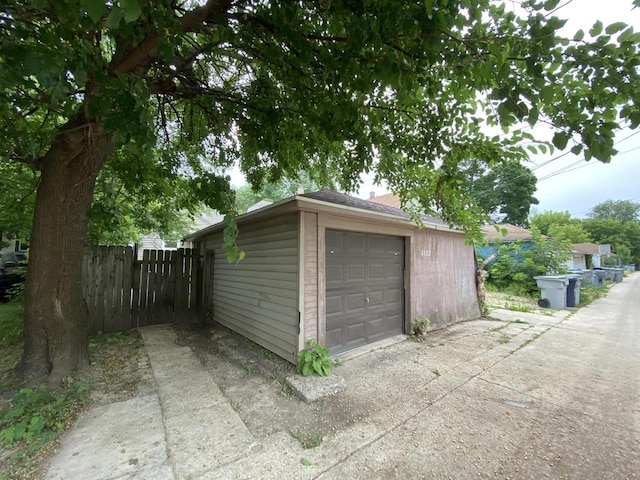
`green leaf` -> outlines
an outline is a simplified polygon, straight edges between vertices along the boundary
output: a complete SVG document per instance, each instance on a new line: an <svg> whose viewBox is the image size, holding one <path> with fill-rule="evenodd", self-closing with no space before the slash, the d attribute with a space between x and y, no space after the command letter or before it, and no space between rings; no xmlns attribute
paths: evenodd
<svg viewBox="0 0 640 480"><path fill-rule="evenodd" d="M122 18L123 13L122 9L118 6L113 6L106 20L105 24L107 28L113 29L117 29L119 25Z"/></svg>
<svg viewBox="0 0 640 480"><path fill-rule="evenodd" d="M95 23L99 22L107 10L105 0L84 0L84 5L88 15Z"/></svg>
<svg viewBox="0 0 640 480"><path fill-rule="evenodd" d="M124 12L124 19L126 23L130 23L136 20L141 17L142 11L138 0L121 0L121 4Z"/></svg>
<svg viewBox="0 0 640 480"><path fill-rule="evenodd" d="M553 145L557 148L561 150L563 150L567 145L568 141L570 137L566 132L556 132L552 140Z"/></svg>
<svg viewBox="0 0 640 480"><path fill-rule="evenodd" d="M623 22L615 22L615 23L608 25L605 30L607 34L611 35L616 33L626 28L627 24Z"/></svg>
<svg viewBox="0 0 640 480"><path fill-rule="evenodd" d="M589 31L590 35L594 37L599 35L602 31L603 27L603 23L599 20L598 20Z"/></svg>
<svg viewBox="0 0 640 480"><path fill-rule="evenodd" d="M584 32L581 28L580 30L578 30L574 36L574 41L578 42L583 40L584 36Z"/></svg>
<svg viewBox="0 0 640 480"><path fill-rule="evenodd" d="M529 125L533 127L537 122L539 117L539 113L538 109L534 107L529 112L528 118L527 120L529 124Z"/></svg>

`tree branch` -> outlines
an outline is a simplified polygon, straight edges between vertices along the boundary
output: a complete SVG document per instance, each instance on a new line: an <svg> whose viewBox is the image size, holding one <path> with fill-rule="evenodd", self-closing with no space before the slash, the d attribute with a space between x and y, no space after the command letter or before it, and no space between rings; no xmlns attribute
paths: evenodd
<svg viewBox="0 0 640 480"><path fill-rule="evenodd" d="M230 8L233 0L209 0L206 5L197 8L187 13L183 16L179 18L178 22L184 31L196 31L209 19L215 15L225 11ZM126 73L130 72L138 66L157 46L162 35L155 33L151 33L134 48L112 71L120 73Z"/></svg>

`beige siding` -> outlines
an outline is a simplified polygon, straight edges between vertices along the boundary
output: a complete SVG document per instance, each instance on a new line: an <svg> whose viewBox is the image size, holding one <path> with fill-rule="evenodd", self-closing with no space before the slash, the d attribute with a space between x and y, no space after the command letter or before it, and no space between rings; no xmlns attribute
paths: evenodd
<svg viewBox="0 0 640 480"><path fill-rule="evenodd" d="M228 264L222 247L222 234L218 233L206 238L206 249L215 249L214 276L212 298L213 319L292 362L297 362L298 339L298 214L292 214L270 220L239 227L238 247L245 252L245 258L237 264Z"/></svg>
<svg viewBox="0 0 640 480"><path fill-rule="evenodd" d="M311 339L318 340L318 250L318 236L317 213L302 212L304 224L304 246L305 250L304 263L304 313L305 317L304 332L304 338L305 342Z"/></svg>
<svg viewBox="0 0 640 480"><path fill-rule="evenodd" d="M475 274L475 264L473 247L465 245L464 236L445 232L437 232L426 230L418 230L413 237L411 253L411 309L412 321L419 317L428 317L433 328L440 328L452 323L477 317L481 314L477 302Z"/></svg>

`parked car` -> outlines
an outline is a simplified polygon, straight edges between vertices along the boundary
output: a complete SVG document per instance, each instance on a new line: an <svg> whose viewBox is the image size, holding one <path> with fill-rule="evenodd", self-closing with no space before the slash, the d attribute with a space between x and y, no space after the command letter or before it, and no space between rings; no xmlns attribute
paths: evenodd
<svg viewBox="0 0 640 480"><path fill-rule="evenodd" d="M25 264L27 260L26 254L21 252L7 252L0 254L0 301L7 301L10 297L10 289L24 281L24 270L18 267Z"/></svg>

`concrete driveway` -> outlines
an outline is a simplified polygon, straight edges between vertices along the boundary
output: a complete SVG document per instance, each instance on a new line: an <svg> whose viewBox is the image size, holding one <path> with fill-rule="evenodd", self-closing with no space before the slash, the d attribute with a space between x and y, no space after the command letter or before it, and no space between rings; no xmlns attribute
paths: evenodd
<svg viewBox="0 0 640 480"><path fill-rule="evenodd" d="M294 398L284 398L267 375L253 375L231 388L225 379L233 372L216 370L187 346L181 346L172 327L149 327L142 332L157 388L157 393L92 409L63 438L60 449L45 474L46 479L219 479L472 478L621 478L640 478L640 274L636 273L611 288L608 296L574 313L562 312L546 315L500 310L492 313L493 319L480 319L430 333L424 343L408 340L346 360L335 371L346 380L347 390L310 406Z"/></svg>

